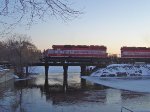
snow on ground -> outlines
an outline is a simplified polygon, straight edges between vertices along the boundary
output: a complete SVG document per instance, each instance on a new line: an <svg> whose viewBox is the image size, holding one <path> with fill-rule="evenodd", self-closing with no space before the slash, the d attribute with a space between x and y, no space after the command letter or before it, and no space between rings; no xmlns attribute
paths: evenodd
<svg viewBox="0 0 150 112"><path fill-rule="evenodd" d="M110 87L118 89L122 89L127 90L138 92L146 92L150 93L150 89L149 84L150 86L150 65L142 64L143 65L134 64L136 65L128 64L113 64L106 67L107 68L102 68L91 74L91 76L82 76L81 78L85 79L93 83L95 83Z"/></svg>
<svg viewBox="0 0 150 112"><path fill-rule="evenodd" d="M137 76L146 75L150 75L150 65L142 64L143 65L134 64L136 65L128 64L112 64L106 67L107 68L102 68L91 74L91 76L98 76L103 77L107 77L111 76L109 77L116 76Z"/></svg>

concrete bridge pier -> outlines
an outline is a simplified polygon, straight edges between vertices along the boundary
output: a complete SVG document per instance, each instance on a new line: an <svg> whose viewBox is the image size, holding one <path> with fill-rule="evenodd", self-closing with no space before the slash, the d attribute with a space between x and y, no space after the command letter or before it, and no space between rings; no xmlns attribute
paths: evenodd
<svg viewBox="0 0 150 112"><path fill-rule="evenodd" d="M26 76L28 76L28 66L26 66Z"/></svg>
<svg viewBox="0 0 150 112"><path fill-rule="evenodd" d="M81 76L86 76L86 66L80 66L81 68ZM86 86L86 80L81 78L81 88L87 87Z"/></svg>
<svg viewBox="0 0 150 112"><path fill-rule="evenodd" d="M46 63L45 65L45 85L48 85L48 73L49 67Z"/></svg>
<svg viewBox="0 0 150 112"><path fill-rule="evenodd" d="M63 90L65 93L68 88L68 66L66 65L63 66L64 71L63 76Z"/></svg>
<svg viewBox="0 0 150 112"><path fill-rule="evenodd" d="M86 66L80 66L81 68L81 76L85 76L86 74Z"/></svg>

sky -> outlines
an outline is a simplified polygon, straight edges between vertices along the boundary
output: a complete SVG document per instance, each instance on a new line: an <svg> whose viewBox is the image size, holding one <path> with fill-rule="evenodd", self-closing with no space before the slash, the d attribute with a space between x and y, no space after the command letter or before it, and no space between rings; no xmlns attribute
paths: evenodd
<svg viewBox="0 0 150 112"><path fill-rule="evenodd" d="M59 44L64 45L102 45L107 46L107 52L111 54L120 54L120 48L123 46L149 47L150 39L150 0L71 0L69 1L73 3L73 8L81 10L83 13L76 18L70 21L64 22L63 20L54 18L50 18L45 21L46 22L41 22L41 21L34 25L28 30L21 30L20 32L28 35L31 36L33 42L40 50L51 48L52 44L53 45Z"/></svg>

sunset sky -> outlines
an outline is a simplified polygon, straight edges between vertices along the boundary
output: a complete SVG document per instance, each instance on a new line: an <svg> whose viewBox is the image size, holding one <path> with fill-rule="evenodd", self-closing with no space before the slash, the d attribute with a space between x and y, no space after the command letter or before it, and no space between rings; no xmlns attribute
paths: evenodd
<svg viewBox="0 0 150 112"><path fill-rule="evenodd" d="M38 24L33 25L30 30L23 30L19 31L22 33L22 32L30 36L31 36L32 40L37 47L42 50L44 49L51 48L52 45L57 44L61 44L61 45L65 44L70 45L68 44L81 45L103 45L107 46L108 50L108 53L115 53L119 54L120 52L120 47L125 46L141 46L150 47L150 0L70 0L71 3L74 3L73 6L75 9L79 9L84 13L80 15L79 16L79 17L73 20L67 22L63 22L61 19L51 18L46 20L46 22L38 22Z"/></svg>

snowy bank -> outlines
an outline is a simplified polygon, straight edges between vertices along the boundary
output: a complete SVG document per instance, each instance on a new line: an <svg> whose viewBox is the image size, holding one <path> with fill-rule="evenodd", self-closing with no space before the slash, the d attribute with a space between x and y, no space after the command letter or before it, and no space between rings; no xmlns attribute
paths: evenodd
<svg viewBox="0 0 150 112"><path fill-rule="evenodd" d="M140 65L122 64L113 64L111 65L110 65L105 68L100 69L95 72L90 75L92 76L82 76L81 78L85 79L93 83L99 84L110 87L118 89L122 89L127 90L138 92L146 92L150 93L150 89L149 84L150 86L150 65L142 64L144 65Z"/></svg>
<svg viewBox="0 0 150 112"><path fill-rule="evenodd" d="M135 65L129 64L112 64L110 65L105 68L100 69L90 75L93 76L107 77L111 77L120 76L118 77L123 76L137 76L150 75L150 65L144 64L140 65L136 64Z"/></svg>

